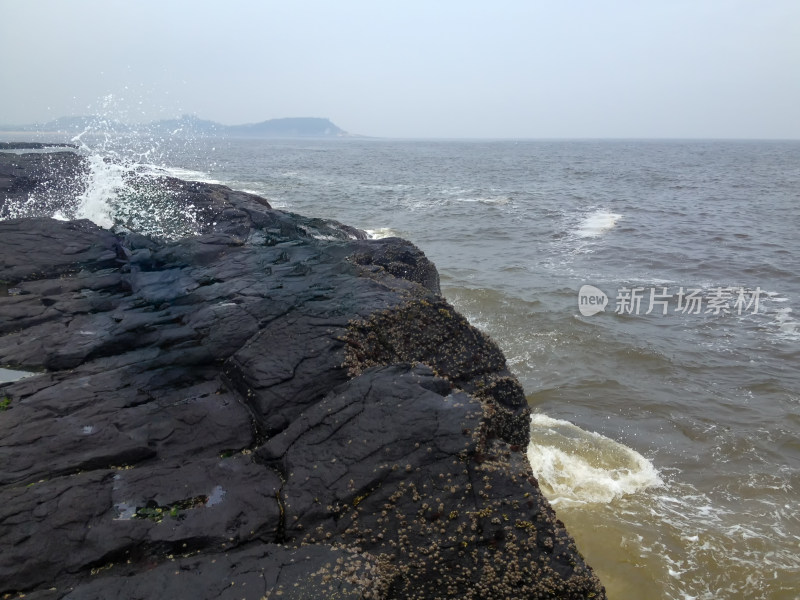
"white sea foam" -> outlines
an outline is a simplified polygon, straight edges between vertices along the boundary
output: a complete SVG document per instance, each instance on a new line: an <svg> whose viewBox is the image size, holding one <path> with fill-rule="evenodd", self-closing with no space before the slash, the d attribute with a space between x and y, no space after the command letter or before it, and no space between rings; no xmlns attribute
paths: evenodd
<svg viewBox="0 0 800 600"><path fill-rule="evenodd" d="M532 414L531 419L531 438L527 452L529 461L544 493L553 505L564 504L609 503L615 499L650 487L662 485L658 472L649 461L633 449L597 433L584 430L568 421L555 419L542 414Z"/></svg>
<svg viewBox="0 0 800 600"><path fill-rule="evenodd" d="M456 198L456 201L461 202L470 202L483 204L493 206L504 206L512 203L512 199L507 196L499 195L501 196L487 196L465 197L460 197Z"/></svg>
<svg viewBox="0 0 800 600"><path fill-rule="evenodd" d="M654 555L666 568L672 580L662 580L666 597L711 600L722 598L775 598L764 584L766 578L781 579L787 589L795 587L800 560L796 551L797 539L783 524L794 518L795 507L760 498L742 498L741 491L748 491L748 485L732 493L705 493L686 483L670 480L664 487L640 498L641 505L621 516L626 526L634 530L641 528L645 533L646 544L640 544L637 554L645 560ZM658 528L648 532L647 518L661 524ZM708 577L711 571L729 573L725 578Z"/></svg>
<svg viewBox="0 0 800 600"><path fill-rule="evenodd" d="M368 229L364 230L368 235L370 239L381 239L391 237L398 237L399 234L394 230L390 228L382 227L384 228Z"/></svg>
<svg viewBox="0 0 800 600"><path fill-rule="evenodd" d="M773 323L778 329L782 335L788 338L793 338L800 335L800 323L791 317L792 309L788 307L780 308L775 311L775 319Z"/></svg>
<svg viewBox="0 0 800 600"><path fill-rule="evenodd" d="M78 197L78 205L75 212L74 218L81 219L89 219L101 227L110 228L114 223L110 201L125 187L124 176L126 169L123 165L105 161L100 155L93 154L88 157L89 169L86 188L83 194ZM62 216L57 214L56 218Z"/></svg>
<svg viewBox="0 0 800 600"><path fill-rule="evenodd" d="M574 234L579 237L595 237L600 235L613 228L622 215L610 212L606 210L598 210L588 215L579 225Z"/></svg>
<svg viewBox="0 0 800 600"><path fill-rule="evenodd" d="M173 177L187 181L195 181L212 184L218 184L222 183L221 181L213 178L208 172L172 167L153 167L158 170L154 172L161 171L172 177Z"/></svg>

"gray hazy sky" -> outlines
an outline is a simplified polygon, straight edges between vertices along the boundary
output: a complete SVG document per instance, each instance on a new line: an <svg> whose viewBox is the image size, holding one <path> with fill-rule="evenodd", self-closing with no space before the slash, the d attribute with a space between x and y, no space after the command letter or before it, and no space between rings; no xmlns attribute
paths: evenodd
<svg viewBox="0 0 800 600"><path fill-rule="evenodd" d="M0 0L0 53L3 57L0 90L0 123L19 124L108 109L123 120L141 121L190 113L229 125L290 116L328 117L347 132L386 137L615 137L800 138L800 0L534 0L274 1Z"/></svg>

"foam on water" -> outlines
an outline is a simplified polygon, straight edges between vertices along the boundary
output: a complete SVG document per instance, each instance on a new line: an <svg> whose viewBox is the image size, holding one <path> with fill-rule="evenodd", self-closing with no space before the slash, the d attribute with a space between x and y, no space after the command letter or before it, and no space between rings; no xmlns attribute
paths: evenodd
<svg viewBox="0 0 800 600"><path fill-rule="evenodd" d="M159 167L155 165L148 165L154 174L166 174L169 176L188 181L195 181L212 184L221 184L221 181L212 177L210 173L202 171L173 167ZM254 194L259 192L250 192Z"/></svg>
<svg viewBox="0 0 800 600"><path fill-rule="evenodd" d="M531 419L531 438L527 452L529 461L543 491L553 505L565 504L608 503L615 499L647 488L662 485L658 472L650 462L635 450L599 434L584 430L568 421L552 418L542 414L532 414Z"/></svg>
<svg viewBox="0 0 800 600"><path fill-rule="evenodd" d="M367 229L365 230L368 235L370 239L380 239L392 237L397 237L399 234L394 230L390 228L384 227L373 229Z"/></svg>
<svg viewBox="0 0 800 600"><path fill-rule="evenodd" d="M796 520L796 505L787 504L762 488L757 499L747 497L753 488L761 488L763 484L741 481L737 490L704 492L687 483L671 480L663 487L639 499L638 506L631 505L618 512L618 517L633 531L640 530L640 543L636 553L645 560L662 566L659 586L667 598L691 598L706 600L742 598L764 599L771 598L795 598L789 590L798 590L800 561L797 551L797 539L785 525ZM655 531L644 523L642 515L649 513L659 526Z"/></svg>
<svg viewBox="0 0 800 600"><path fill-rule="evenodd" d="M579 225L574 234L579 237L595 237L600 235L613 228L622 215L601 209L588 215Z"/></svg>
<svg viewBox="0 0 800 600"><path fill-rule="evenodd" d="M800 323L791 316L792 310L790 307L786 307L775 310L775 319L772 324L777 327L780 334L788 339L796 339L800 338Z"/></svg>
<svg viewBox="0 0 800 600"><path fill-rule="evenodd" d="M459 197L455 199L458 202L473 202L493 206L505 206L510 204L514 201L509 196L501 195L496 196L486 196L464 197Z"/></svg>
<svg viewBox="0 0 800 600"><path fill-rule="evenodd" d="M762 473L745 478L732 477L706 490L686 482L681 469L665 469L663 477L648 460L632 449L599 434L586 431L569 422L534 413L531 419L531 440L527 455L542 490L572 533L580 531L578 542L590 561L618 597L661 597L672 600L686 599L707 600L750 598L757 599L794 598L800 582L800 556L797 552L798 539L794 532L799 508L791 490L792 467L787 466L784 474ZM619 548L613 559L606 560L603 545ZM646 577L638 582L642 589L636 590L637 570L646 564ZM625 580L618 581L611 577L625 572Z"/></svg>

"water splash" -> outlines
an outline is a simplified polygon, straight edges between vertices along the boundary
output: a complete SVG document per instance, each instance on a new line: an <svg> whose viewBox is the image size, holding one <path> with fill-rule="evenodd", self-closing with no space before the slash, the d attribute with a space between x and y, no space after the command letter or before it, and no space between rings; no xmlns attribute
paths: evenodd
<svg viewBox="0 0 800 600"><path fill-rule="evenodd" d="M0 218L47 216L62 220L89 219L101 227L141 233L171 240L198 233L201 227L195 207L179 198L173 186L166 185L164 177L171 175L169 168L171 157L180 156L184 160L195 152L197 136L190 128L175 127L169 131L148 125L133 125L123 122L128 116L125 100L110 93L101 99L96 116L83 123L83 130L70 139L77 147L76 152L86 159L87 172L73 193L61 193L55 202L51 197L51 190L36 191L26 199L7 202Z"/></svg>
<svg viewBox="0 0 800 600"><path fill-rule="evenodd" d="M532 469L545 495L553 505L565 504L608 503L620 497L662 484L658 472L650 462L635 450L597 433L584 430L568 421L555 419L542 414L532 414L531 419L531 439L527 452Z"/></svg>
<svg viewBox="0 0 800 600"><path fill-rule="evenodd" d="M124 178L127 170L124 165L107 161L98 154L89 154L87 158L89 170L86 180L86 189L77 199L77 207L72 214L66 214L62 211L57 211L53 216L62 220L75 219L88 219L100 226L106 228L111 228L115 223L112 205L113 201L126 186Z"/></svg>
<svg viewBox="0 0 800 600"><path fill-rule="evenodd" d="M618 220L622 217L620 214L613 213L606 210L599 210L584 218L575 232L576 237L595 237L600 235L613 228Z"/></svg>
<svg viewBox="0 0 800 600"><path fill-rule="evenodd" d="M174 191L168 186L160 173L151 169L144 169L137 163L126 161L117 162L92 151L87 157L89 171L86 180L86 189L77 199L77 205L72 213L57 212L53 217L67 219L89 219L101 227L124 231L130 231L172 240L198 233L201 226L194 206L181 201Z"/></svg>
<svg viewBox="0 0 800 600"><path fill-rule="evenodd" d="M397 237L399 234L394 230L390 228L386 227L381 227L373 229L367 229L365 230L368 235L370 239L382 239L392 237Z"/></svg>

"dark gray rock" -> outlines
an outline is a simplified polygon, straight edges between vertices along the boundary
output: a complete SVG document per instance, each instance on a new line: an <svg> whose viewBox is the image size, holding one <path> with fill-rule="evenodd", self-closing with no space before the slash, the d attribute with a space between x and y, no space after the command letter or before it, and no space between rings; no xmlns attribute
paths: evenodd
<svg viewBox="0 0 800 600"><path fill-rule="evenodd" d="M273 210L265 200L216 185L132 177L132 189L156 187L176 204L194 205L202 216L197 234L171 243L123 230L107 231L89 222L38 218L0 221L0 366L38 373L0 387L0 594L44 599L137 598L604 598L604 591L539 490L524 454L528 436L528 407L497 346L469 324L440 297L436 269L415 246L400 239L370 241L350 227Z"/></svg>
<svg viewBox="0 0 800 600"><path fill-rule="evenodd" d="M348 550L321 544L299 548L269 543L218 553L212 561L200 554L188 552L175 555L145 571L129 569L129 573L112 575L82 584L66 595L53 594L49 597L67 600L148 600L155 598L211 598L223 600L340 599L384 598L392 575L384 564L371 557Z"/></svg>
<svg viewBox="0 0 800 600"><path fill-rule="evenodd" d="M15 150L44 150L54 148L69 148L75 149L79 148L76 144L68 143L36 142L0 142L0 151Z"/></svg>
<svg viewBox="0 0 800 600"><path fill-rule="evenodd" d="M26 206L26 216L50 216L58 210L69 212L76 206L78 197L86 191L85 176L88 172L88 165L84 159L72 151L15 154L2 152L0 147L0 219L18 216L18 205L24 202Z"/></svg>

